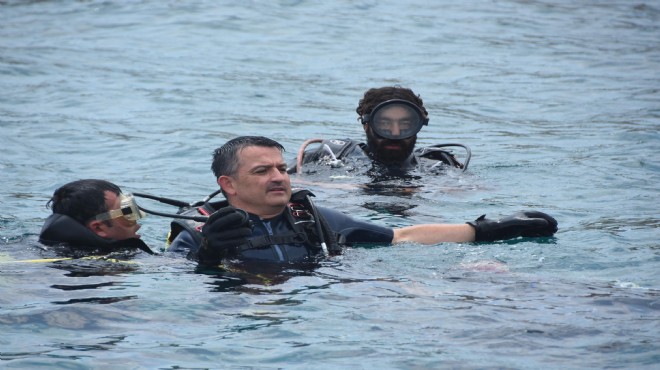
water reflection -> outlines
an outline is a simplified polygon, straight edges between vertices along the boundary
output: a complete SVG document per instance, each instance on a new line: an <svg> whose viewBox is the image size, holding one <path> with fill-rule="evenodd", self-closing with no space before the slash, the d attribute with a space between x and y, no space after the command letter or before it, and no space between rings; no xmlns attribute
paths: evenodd
<svg viewBox="0 0 660 370"><path fill-rule="evenodd" d="M198 266L195 272L211 276L215 279L208 284L212 286L211 292L242 292L251 294L272 293L277 290L272 287L282 284L294 277L307 276L312 276L315 269L319 267L318 263L287 265L263 263L232 263L228 262L218 267Z"/></svg>
<svg viewBox="0 0 660 370"><path fill-rule="evenodd" d="M68 304L84 303L103 304L108 304L120 302L138 298L138 296L124 296L120 297L95 297L76 299L71 299L64 301L54 301L50 303L63 305Z"/></svg>
<svg viewBox="0 0 660 370"><path fill-rule="evenodd" d="M58 289L66 291L76 290L97 289L103 287L109 287L117 285L115 282L102 282L104 283L92 284L70 285L61 285L59 284L51 285L51 288Z"/></svg>
<svg viewBox="0 0 660 370"><path fill-rule="evenodd" d="M376 212L380 214L386 214L405 217L409 217L410 215L409 211L417 207L417 205L400 202L376 202L373 201L369 202L364 202L362 205L363 208L371 210Z"/></svg>
<svg viewBox="0 0 660 370"><path fill-rule="evenodd" d="M120 275L133 272L138 271L139 267L138 262L131 260L127 260L125 255L119 256L110 255L106 256L91 256L73 259L65 259L49 263L48 267L66 271L68 272L66 276L73 277L111 276Z"/></svg>

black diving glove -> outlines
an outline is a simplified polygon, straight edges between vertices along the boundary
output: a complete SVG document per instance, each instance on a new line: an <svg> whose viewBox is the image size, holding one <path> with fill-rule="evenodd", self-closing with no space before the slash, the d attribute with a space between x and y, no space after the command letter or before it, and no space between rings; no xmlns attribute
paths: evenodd
<svg viewBox="0 0 660 370"><path fill-rule="evenodd" d="M252 226L248 216L245 211L229 206L220 209L211 215L202 228L203 240L197 254L199 262L205 264L219 264L224 258L229 257L236 256L238 252L237 247L245 243L247 239L252 233Z"/></svg>
<svg viewBox="0 0 660 370"><path fill-rule="evenodd" d="M496 220L486 219L484 214L474 221L466 222L475 228L475 242L489 242L499 240L506 240L518 237L550 237L558 230L557 221L552 217L542 212L534 211L527 211L525 212L519 212L511 216Z"/></svg>

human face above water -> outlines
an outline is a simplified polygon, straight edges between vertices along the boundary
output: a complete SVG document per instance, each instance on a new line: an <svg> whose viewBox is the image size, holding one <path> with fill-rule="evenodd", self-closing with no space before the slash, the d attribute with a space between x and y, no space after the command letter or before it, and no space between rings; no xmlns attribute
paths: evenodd
<svg viewBox="0 0 660 370"><path fill-rule="evenodd" d="M409 158L413 151L416 143L416 135L405 139L395 140L383 138L375 134L369 125L364 126L367 138L367 144L372 155L375 160L387 165L397 165L402 164Z"/></svg>
<svg viewBox="0 0 660 370"><path fill-rule="evenodd" d="M217 181L226 194L231 205L264 218L269 218L279 215L285 208L286 204L290 201L291 191L290 178L286 171L287 167L280 150L274 147L249 146L242 149L239 153L239 161L236 173L230 176L220 176Z"/></svg>
<svg viewBox="0 0 660 370"><path fill-rule="evenodd" d="M94 220L90 222L89 227L98 235L105 238L117 240L123 240L131 238L140 238L140 236L137 232L141 226L135 221L131 221L122 216L121 216L107 220ZM105 191L105 200L106 206L109 212L122 209L122 200L126 200L120 195L118 195L111 191ZM116 213L122 213L120 211Z"/></svg>

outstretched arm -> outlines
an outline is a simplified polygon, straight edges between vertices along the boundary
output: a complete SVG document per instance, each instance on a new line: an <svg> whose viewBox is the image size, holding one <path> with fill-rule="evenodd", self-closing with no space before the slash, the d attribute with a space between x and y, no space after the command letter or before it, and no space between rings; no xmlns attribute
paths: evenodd
<svg viewBox="0 0 660 370"><path fill-rule="evenodd" d="M471 226L467 224L423 224L394 229L394 236L392 242L393 244L403 242L415 242L423 244L435 244L443 242L470 242L475 241L475 229Z"/></svg>
<svg viewBox="0 0 660 370"><path fill-rule="evenodd" d="M484 215L473 221L463 224L430 224L418 225L394 229L394 235L392 243L397 243L406 241L427 244L434 244L444 242L487 242L511 239L519 237L551 237L558 229L558 223L554 218L542 212L534 211L518 212L517 214L496 220L486 219Z"/></svg>

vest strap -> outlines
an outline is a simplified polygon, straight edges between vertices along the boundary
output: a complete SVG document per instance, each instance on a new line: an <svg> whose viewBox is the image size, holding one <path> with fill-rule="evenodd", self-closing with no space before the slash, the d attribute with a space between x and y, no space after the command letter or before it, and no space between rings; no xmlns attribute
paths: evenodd
<svg viewBox="0 0 660 370"><path fill-rule="evenodd" d="M246 240L246 244L241 245L239 248L240 251L243 251L251 249L256 249L268 247L279 244L302 243L307 243L309 239L304 232L300 232L296 233L291 233L276 235L265 235L257 237L253 237Z"/></svg>

